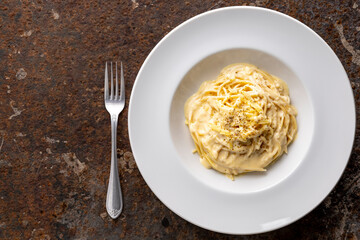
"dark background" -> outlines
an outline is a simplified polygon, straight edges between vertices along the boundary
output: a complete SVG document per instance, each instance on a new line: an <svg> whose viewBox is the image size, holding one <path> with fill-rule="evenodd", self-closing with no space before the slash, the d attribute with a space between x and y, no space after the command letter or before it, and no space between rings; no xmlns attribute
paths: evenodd
<svg viewBox="0 0 360 240"><path fill-rule="evenodd" d="M357 114L360 106L360 1L327 1L323 0L297 1L270 1L266 0L248 1L142 1L138 0L116 1L41 1L14 0L10 1L0 1L0 239L7 239L234 239L360 239L359 203L360 197L360 141L358 129L349 163L339 183L326 199L314 210L298 221L284 228L264 234L249 236L233 236L220 234L202 229L185 221L173 213L158 200L145 183L136 166L129 143L127 124L128 101L135 78L141 65L153 47L172 29L189 18L209 10L232 5L248 5L266 7L289 15L301 21L318 33L337 54L348 74L354 92ZM103 102L103 69L105 60L122 60L125 68L127 104L119 120L118 137L119 168L124 198L124 210L120 218L114 221L107 216L105 208L106 187L110 164L110 121Z"/></svg>

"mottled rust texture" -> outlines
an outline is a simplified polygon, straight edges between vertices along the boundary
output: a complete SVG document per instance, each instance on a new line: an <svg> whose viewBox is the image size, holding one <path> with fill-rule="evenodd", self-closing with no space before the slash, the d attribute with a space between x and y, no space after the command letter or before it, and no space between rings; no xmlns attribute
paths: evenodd
<svg viewBox="0 0 360 240"><path fill-rule="evenodd" d="M158 41L177 25L191 17L208 10L231 5L246 5L261 6L280 11L301 21L317 32L338 55L348 74L353 88L358 116L360 109L360 1L330 1L322 0L298 1L294 0L278 1L259 0L255 1L142 1L138 0L110 1L88 0L84 1L2 0L0 4L0 239L7 239L182 239L233 239L238 238L205 230L186 222L166 208L154 195L145 183L136 166L129 143L127 124L128 107L126 107L119 120L118 141L119 166L125 204L123 213L120 218L114 221L107 216L105 209L106 186L109 172L110 144L110 121L103 104L103 68L105 60L123 60L125 69L127 106L131 90L138 70L148 54ZM279 230L259 235L238 237L239 239L360 239L360 162L360 147L359 124L357 134L349 163L339 183L327 198L317 208L300 220Z"/></svg>

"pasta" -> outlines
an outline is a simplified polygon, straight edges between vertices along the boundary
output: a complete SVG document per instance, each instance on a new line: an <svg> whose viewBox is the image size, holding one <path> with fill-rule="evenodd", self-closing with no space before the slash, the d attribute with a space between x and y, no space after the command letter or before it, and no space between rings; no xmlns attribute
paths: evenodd
<svg viewBox="0 0 360 240"><path fill-rule="evenodd" d="M225 174L232 179L237 175L245 172L260 171L266 171L265 167L281 156L284 152L287 153L287 147L294 139L297 133L296 110L291 104L287 84L277 77L259 69L253 65L245 63L239 63L227 66L220 73L216 80L204 82L196 93L188 99L185 105L185 122L188 126L196 147L196 151L200 156L200 161L205 167L214 169Z"/></svg>

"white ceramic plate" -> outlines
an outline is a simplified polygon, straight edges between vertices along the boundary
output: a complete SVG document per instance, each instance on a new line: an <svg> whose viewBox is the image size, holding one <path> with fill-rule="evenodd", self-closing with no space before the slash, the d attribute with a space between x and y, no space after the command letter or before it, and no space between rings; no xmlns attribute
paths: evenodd
<svg viewBox="0 0 360 240"><path fill-rule="evenodd" d="M132 149L140 172L151 189L164 204L177 214L188 221L201 227L218 232L233 234L251 234L264 232L280 228L297 220L317 206L333 188L339 179L347 163L352 147L355 130L355 109L352 91L345 71L337 57L328 45L312 30L298 21L286 15L268 9L252 7L230 7L207 12L190 19L176 28L160 41L147 58L137 76L130 101L129 116L129 132ZM186 99L195 92L203 81L216 78L221 69L227 65L235 62L249 62L283 79L289 86L292 103L298 110L298 137L290 147L288 155L284 155L264 173L251 173L238 177L233 182L217 171L205 169L200 163L197 154L191 154L194 146L188 130L184 123L183 107Z"/></svg>

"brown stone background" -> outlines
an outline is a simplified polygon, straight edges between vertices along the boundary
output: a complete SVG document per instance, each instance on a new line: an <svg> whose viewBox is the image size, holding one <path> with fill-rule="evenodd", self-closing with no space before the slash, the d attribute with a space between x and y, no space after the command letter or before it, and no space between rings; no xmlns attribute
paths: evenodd
<svg viewBox="0 0 360 240"><path fill-rule="evenodd" d="M105 1L89 0L85 1L1 0L0 5L0 239L229 239L360 239L360 233L360 151L359 124L352 154L345 172L337 186L317 208L300 220L284 228L268 233L249 236L233 236L220 234L202 229L185 221L173 213L158 200L145 183L136 166L129 143L127 124L127 106L119 119L118 140L119 167L125 204L123 213L115 222L106 215L105 204L106 188L110 164L110 120L103 103L103 69L105 60L123 60L125 69L127 104L136 75L146 57L159 40L180 23L200 13L217 8L234 5L248 5L266 7L289 15L301 21L317 32L330 46L339 57L347 72L354 92L357 114L360 110L360 1L331 1L321 0L297 1L293 0L219 1L147 1L139 0Z"/></svg>

